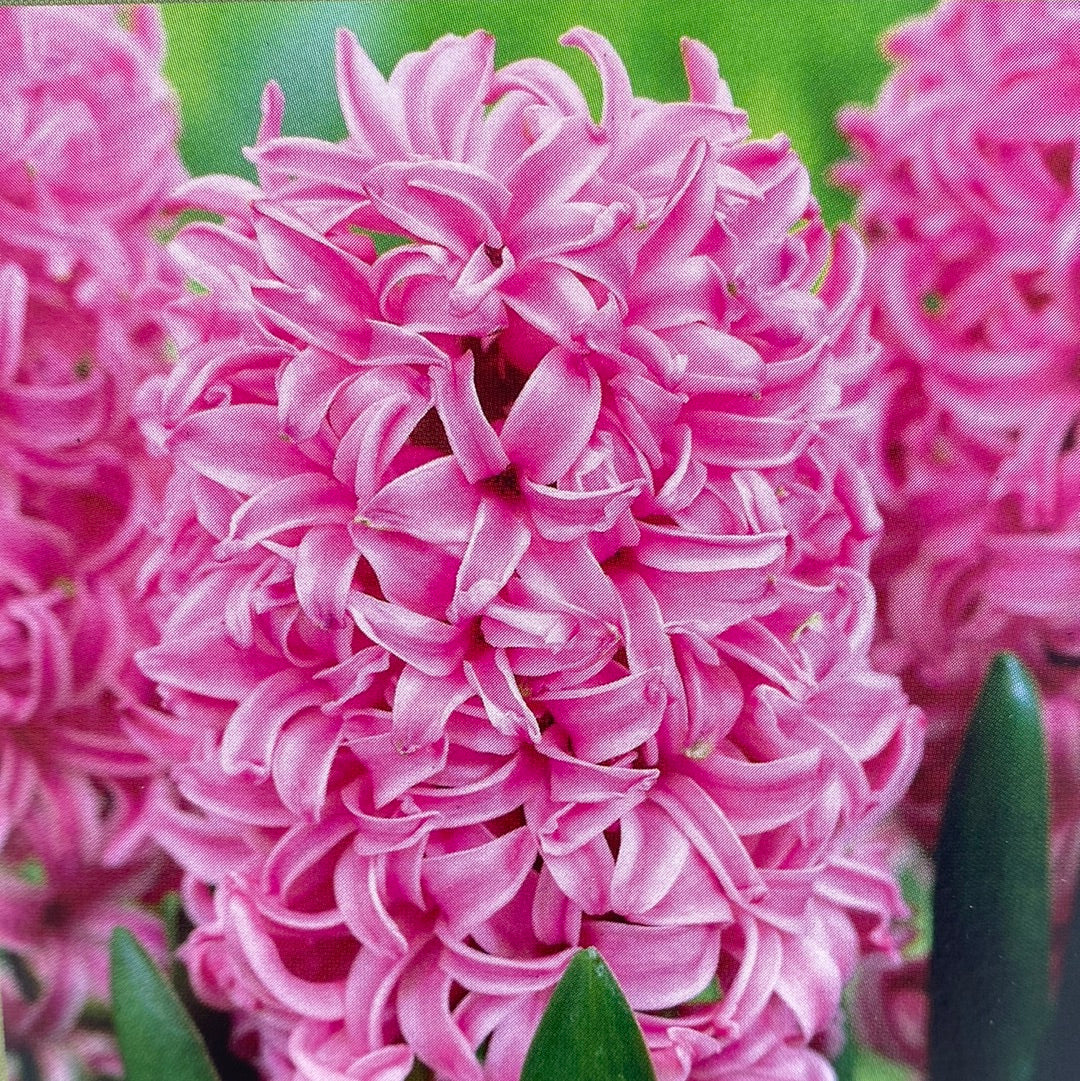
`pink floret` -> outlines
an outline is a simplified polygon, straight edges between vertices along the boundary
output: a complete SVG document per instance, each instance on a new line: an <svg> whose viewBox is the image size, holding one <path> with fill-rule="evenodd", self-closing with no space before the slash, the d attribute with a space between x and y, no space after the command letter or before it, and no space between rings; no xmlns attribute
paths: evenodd
<svg viewBox="0 0 1080 1081"><path fill-rule="evenodd" d="M898 64L873 108L843 111L839 123L855 149L855 159L837 168L837 179L858 195L858 220L868 241L873 332L881 341L885 423L875 470L886 526L874 572L882 609L875 661L898 674L929 720L926 760L901 811L919 841L932 846L963 728L990 658L1001 649L1016 651L1037 675L1043 692L1051 763L1054 914L1058 928L1068 916L1080 843L1080 722L1076 697L1080 667L1080 485L1078 343L1080 339L1080 202L1077 191L1077 124L1080 117L1080 4L946 2L930 16L894 30L885 45ZM874 983L897 1008L883 1023L881 1045L919 1063L926 1008L913 1002L918 977L890 974Z"/></svg>
<svg viewBox="0 0 1080 1081"><path fill-rule="evenodd" d="M419 1059L442 1081L514 1081L551 990L577 947L598 947L636 1010L661 1079L830 1078L839 996L861 953L894 950L891 922L904 911L873 828L901 797L921 754L922 716L866 661L875 610L866 570L881 520L849 445L860 424L851 394L874 360L860 301L862 246L850 230L831 239L787 140L751 141L706 48L683 43L692 101L664 106L634 97L623 65L605 40L578 29L563 38L592 57L604 87L600 122L560 67L530 59L495 71L491 36L445 37L383 78L348 31L338 33L338 88L349 136L339 144L280 135L282 95L270 85L253 160L259 184L219 176L190 182L171 201L220 213L225 223L189 225L172 244L190 276L210 292L170 307L180 364L146 385L139 405L148 434L173 464L158 551L143 575L161 641L138 656L173 720L142 731L171 769L154 787L153 833L186 870L185 901L196 928L183 950L198 994L240 1016L235 1040L274 1079L403 1081Z"/></svg>
<svg viewBox="0 0 1080 1081"><path fill-rule="evenodd" d="M88 1003L108 1001L107 942L112 925L123 922L161 955L160 928L138 903L159 893L168 876L168 860L148 841L139 813L154 765L131 737L133 715L144 728L153 714L152 688L132 663L135 650L149 643L151 627L137 603L137 578L166 479L161 462L147 455L131 409L139 381L167 367L159 309L183 283L152 230L163 224L161 198L185 176L175 148L178 117L172 93L160 74L162 35L159 16L150 8L129 9L127 30L113 8L6 8L0 11L0 520L0 937L3 1007L15 1075L58 1079L114 1070L110 1039L79 1026Z"/></svg>

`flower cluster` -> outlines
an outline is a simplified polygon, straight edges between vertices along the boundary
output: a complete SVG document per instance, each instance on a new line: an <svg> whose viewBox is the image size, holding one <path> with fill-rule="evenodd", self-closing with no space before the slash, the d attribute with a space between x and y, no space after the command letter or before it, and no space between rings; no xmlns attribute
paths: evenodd
<svg viewBox="0 0 1080 1081"><path fill-rule="evenodd" d="M201 291L170 306L179 364L146 385L138 406L147 432L172 464L159 547L143 582L161 640L138 656L171 720L144 713L138 737L169 766L151 796L151 830L185 869L185 902L196 927L183 952L199 995L240 1015L237 1037L272 1079L403 1081L418 1059L444 1081L514 1081L549 993L577 946L599 948L635 1010L662 1081L782 1076L827 1079L840 991L862 952L893 949L890 923L903 909L873 828L902 795L921 753L922 717L866 660L875 616L867 564L881 521L852 450L852 391L874 357L860 300L863 248L849 229L829 238L800 162L784 138L753 142L706 48L683 42L691 101L668 105L635 98L621 61L603 38L579 29L562 39L593 59L604 87L600 120L560 67L530 59L496 70L491 36L445 37L383 78L349 32L338 34L337 85L349 136L340 144L280 135L283 97L271 83L252 159L259 183L224 177L191 181L172 200L222 217L185 227L171 247Z"/></svg>
<svg viewBox="0 0 1080 1081"><path fill-rule="evenodd" d="M88 1001L108 998L102 951L111 923L130 925L151 946L162 934L131 906L153 886L164 862L139 836L136 811L152 765L125 734L129 715L149 708L149 687L131 663L135 647L148 641L149 624L134 605L135 581L164 479L160 464L147 456L131 412L138 381L164 367L164 340L156 311L181 281L152 234L165 194L185 177L175 149L178 119L172 93L160 74L163 41L161 23L153 9L133 8L126 30L112 9L4 8L0 13L0 303L0 944L7 969L2 984L9 1042L27 1077L74 1078L84 1065L109 1061L109 1040L74 1028Z"/></svg>
<svg viewBox="0 0 1080 1081"><path fill-rule="evenodd" d="M988 662L997 650L1013 650L1037 674L1044 692L1051 771L1055 919L1065 919L1080 857L1080 612L1074 600L1080 587L1080 381L1076 362L1080 330L1080 200L1077 189L1080 106L1080 4L947 2L930 16L899 28L886 43L898 65L872 110L848 109L839 120L857 156L837 169L837 179L858 194L858 218L869 244L873 329L884 345L885 424L877 470L886 534L873 571L882 606L876 661L897 674L929 717L928 754L903 811L920 841L933 844L958 741ZM911 975L892 975L882 983L907 1019L890 1021L912 1061L921 1059L920 1011Z"/></svg>

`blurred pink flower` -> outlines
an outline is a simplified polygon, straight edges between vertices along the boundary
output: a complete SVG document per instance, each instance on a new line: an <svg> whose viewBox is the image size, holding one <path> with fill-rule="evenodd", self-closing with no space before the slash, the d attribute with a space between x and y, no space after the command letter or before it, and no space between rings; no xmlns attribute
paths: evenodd
<svg viewBox="0 0 1080 1081"><path fill-rule="evenodd" d="M149 4L125 9L131 32L118 23L118 8L107 5L95 7L6 7L0 11L0 32L6 45L0 71L0 254L37 252L45 262L50 278L69 279L78 264L95 273L83 274L83 290L94 290L99 272L110 279L120 267L137 283L146 246L126 242L133 227L142 231L159 216L162 197L185 175L176 151L179 112L174 93L161 76L165 34L158 14Z"/></svg>
<svg viewBox="0 0 1080 1081"><path fill-rule="evenodd" d="M960 737L990 657L1004 648L1018 653L1038 676L1045 700L1052 776L1055 918L1059 926L1069 912L1080 842L1080 764L1077 716L1080 620L1074 599L1080 586L1080 454L1076 448L1080 395L1076 364L1080 335L1077 161L1077 120L1080 115L1080 5L1065 3L945 2L931 15L893 31L885 46L898 63L873 109L846 109L839 120L857 155L836 169L837 179L858 194L858 220L870 244L869 279L874 334L882 340L886 421L876 469L886 529L874 570L882 607L875 661L902 676L906 689L929 716L925 763L903 807L903 818L925 845L933 844ZM889 974L881 986L913 989L914 976ZM911 1021L893 1019L908 1032L897 1046L915 1047Z"/></svg>
<svg viewBox="0 0 1080 1081"><path fill-rule="evenodd" d="M162 219L161 198L185 176L175 148L178 118L173 95L160 73L163 39L159 16L152 8L128 8L130 30L122 28L116 8L29 8L0 10L0 338L0 948L38 987L29 997L6 977L2 986L9 1038L43 1078L73 1078L106 1062L110 1041L77 1028L88 999L107 1000L106 947L110 925L131 925L149 945L161 934L136 904L162 888L165 859L148 842L138 813L153 767L129 736L130 715L152 713L151 687L133 666L133 651L148 642L149 624L136 605L136 579L166 476L160 462L148 456L131 411L137 385L166 364L159 308L183 283L152 231Z"/></svg>
<svg viewBox="0 0 1080 1081"><path fill-rule="evenodd" d="M904 910L872 828L899 800L921 753L922 717L866 660L875 607L865 572L881 521L847 442L859 423L849 393L874 359L859 298L863 250L850 230L829 238L802 166L784 138L752 142L705 47L683 42L692 101L668 106L634 98L622 63L605 40L579 28L562 39L592 57L604 87L600 122L562 69L535 59L494 70L491 36L445 37L383 79L348 31L338 34L338 91L350 136L338 145L281 135L282 96L271 83L253 159L260 184L220 176L192 181L171 202L216 211L225 223L188 225L171 246L189 274L211 292L170 306L179 365L147 383L139 407L149 434L172 463L159 550L143 574L161 641L139 655L172 719L141 729L168 771L153 793L153 833L186 869L185 901L196 928L183 950L198 994L240 1015L236 1039L273 1078L404 1080L417 1058L446 1081L514 1081L550 991L578 946L600 948L638 1014L661 1078L827 1077L840 993L861 952L893 949L890 922Z"/></svg>

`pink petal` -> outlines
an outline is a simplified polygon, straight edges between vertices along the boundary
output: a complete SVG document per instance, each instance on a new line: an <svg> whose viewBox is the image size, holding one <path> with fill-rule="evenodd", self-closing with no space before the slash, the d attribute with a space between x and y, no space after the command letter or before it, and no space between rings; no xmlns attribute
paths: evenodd
<svg viewBox="0 0 1080 1081"><path fill-rule="evenodd" d="M672 1008L687 1002L706 988L716 974L720 958L720 932L708 926L674 927L646 927L600 920L584 919L582 926L582 946L593 946L601 952L632 1007L639 1010L655 1010Z"/></svg>
<svg viewBox="0 0 1080 1081"><path fill-rule="evenodd" d="M471 351L467 351L458 358L451 361L448 368L434 365L430 371L436 406L455 457L467 480L471 483L501 474L511 464L497 436L482 411L475 383L475 359Z"/></svg>
<svg viewBox="0 0 1080 1081"><path fill-rule="evenodd" d="M359 143L362 152L375 159L408 158L409 146L401 100L388 84L350 30L339 28L336 37L336 78L339 102L349 135Z"/></svg>
<svg viewBox="0 0 1080 1081"><path fill-rule="evenodd" d="M350 595L347 609L360 628L374 641L420 671L430 676L445 677L457 670L462 661L466 645L466 637L461 629L368 596L353 590Z"/></svg>
<svg viewBox="0 0 1080 1081"><path fill-rule="evenodd" d="M426 856L423 867L423 880L425 892L441 910L450 935L459 940L466 938L472 930L508 903L518 891L532 867L537 855L536 842L525 826L476 847L439 856Z"/></svg>
<svg viewBox="0 0 1080 1081"><path fill-rule="evenodd" d="M575 755L593 762L600 762L615 758L644 744L659 729L667 699L659 668L631 675L607 684L543 694L543 703L554 719L569 734Z"/></svg>
<svg viewBox="0 0 1080 1081"><path fill-rule="evenodd" d="M499 436L508 459L527 477L541 486L559 481L578 458L592 437L600 409L601 399L600 381L593 368L565 350L554 349L543 358L529 377L506 418Z"/></svg>
<svg viewBox="0 0 1080 1081"><path fill-rule="evenodd" d="M472 657L464 662L464 670L470 684L480 696L489 719L497 730L509 735L520 734L537 743L540 737L540 729L535 715L523 699L514 674L511 670L503 650L486 651Z"/></svg>
<svg viewBox="0 0 1080 1081"><path fill-rule="evenodd" d="M232 715L222 737L221 760L224 771L229 774L249 773L260 778L268 775L271 758L278 734L289 719L301 710L320 703L324 697L323 690L302 671L288 669L270 676L255 687Z"/></svg>
<svg viewBox="0 0 1080 1081"><path fill-rule="evenodd" d="M381 489L358 515L358 521L371 528L404 532L422 541L449 547L460 545L463 552L473 533L481 499L480 492L467 481L456 458L447 455L402 475Z"/></svg>
<svg viewBox="0 0 1080 1081"><path fill-rule="evenodd" d="M488 497L481 500L474 525L474 529L457 574L454 596L448 611L448 619L455 624L463 623L480 614L505 586L528 547L532 534L516 509L498 498Z"/></svg>
<svg viewBox="0 0 1080 1081"><path fill-rule="evenodd" d="M187 416L170 434L168 444L170 450L204 476L246 495L254 494L279 481L286 481L296 474L306 472L311 462L283 438L276 407L269 405L245 404L224 406Z"/></svg>

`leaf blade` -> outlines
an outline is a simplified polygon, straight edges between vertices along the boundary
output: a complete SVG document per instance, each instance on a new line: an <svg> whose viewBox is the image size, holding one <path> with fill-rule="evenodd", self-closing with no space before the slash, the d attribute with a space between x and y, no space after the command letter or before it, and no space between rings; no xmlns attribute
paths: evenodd
<svg viewBox="0 0 1080 1081"><path fill-rule="evenodd" d="M125 1070L125 1081L158 1081L165 1076L171 1081L220 1081L203 1041L172 987L164 979L143 948L126 928L115 928L110 941L110 980L116 1036Z"/></svg>
<svg viewBox="0 0 1080 1081"><path fill-rule="evenodd" d="M970 722L948 796L936 854L937 873L934 895L934 941L931 955L929 1056L931 1081L1030 1081L1049 1010L1049 901L1047 764L1038 695L1030 675L1014 655L1000 653L992 662Z"/></svg>
<svg viewBox="0 0 1080 1081"><path fill-rule="evenodd" d="M520 1081L655 1081L655 1074L640 1028L613 975L596 949L582 949L574 956L556 987L528 1051Z"/></svg>

